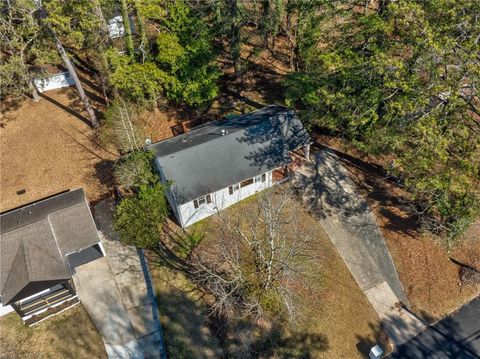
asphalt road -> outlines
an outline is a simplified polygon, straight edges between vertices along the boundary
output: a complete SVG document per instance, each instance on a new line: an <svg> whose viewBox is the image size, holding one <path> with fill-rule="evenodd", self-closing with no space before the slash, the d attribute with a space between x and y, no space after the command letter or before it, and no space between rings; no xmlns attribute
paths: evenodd
<svg viewBox="0 0 480 359"><path fill-rule="evenodd" d="M408 342L398 347L395 352L389 355L387 359L422 359L426 358L433 359L467 359L480 358L480 297L478 297L462 307L456 312L440 321L434 325L429 327L423 332Z"/></svg>

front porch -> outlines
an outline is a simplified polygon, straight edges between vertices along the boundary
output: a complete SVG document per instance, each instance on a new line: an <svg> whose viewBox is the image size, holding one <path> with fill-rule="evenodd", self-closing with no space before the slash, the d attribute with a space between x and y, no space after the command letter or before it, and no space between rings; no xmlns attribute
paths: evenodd
<svg viewBox="0 0 480 359"><path fill-rule="evenodd" d="M291 161L290 163L282 167L276 169L272 171L272 179L273 183L279 183L287 181L292 178L292 174L296 172L300 167L310 160L310 144L293 151L289 152L289 154Z"/></svg>
<svg viewBox="0 0 480 359"><path fill-rule="evenodd" d="M47 318L57 314L79 303L79 301L72 280L69 280L55 285L34 295L9 304L22 319L26 325L32 326Z"/></svg>

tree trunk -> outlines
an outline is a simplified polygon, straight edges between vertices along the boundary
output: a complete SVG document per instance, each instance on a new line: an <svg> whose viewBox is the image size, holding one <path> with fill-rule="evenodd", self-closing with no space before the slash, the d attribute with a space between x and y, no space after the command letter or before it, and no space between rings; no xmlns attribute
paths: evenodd
<svg viewBox="0 0 480 359"><path fill-rule="evenodd" d="M134 47L132 33L130 24L130 20L128 14L128 9L126 0L120 0L121 10L123 20L125 36L125 44L127 52L129 56L133 56L134 54Z"/></svg>
<svg viewBox="0 0 480 359"><path fill-rule="evenodd" d="M270 8L270 0L262 0L262 14L261 25L261 29L263 33L263 47L267 49L268 49L269 39L269 25L271 13Z"/></svg>
<svg viewBox="0 0 480 359"><path fill-rule="evenodd" d="M54 39L57 50L68 71L70 75L73 79L75 83L77 90L86 110L93 128L98 128L99 124L93 109L85 93L82 85L78 77L73 65L68 56L63 46L58 38L55 33L51 29L52 36L54 36Z"/></svg>
<svg viewBox="0 0 480 359"><path fill-rule="evenodd" d="M97 128L99 124L93 109L83 89L83 87L78 77L73 65L68 56L62 44L56 34L54 30L44 20L47 16L46 12L41 5L38 5L39 14L38 15L38 20L40 24L44 26L52 37L55 43L56 48L70 75L73 79L79 95L83 103L89 117L91 124L93 128Z"/></svg>
<svg viewBox="0 0 480 359"><path fill-rule="evenodd" d="M300 25L300 19L302 15L302 13L300 9L298 11L295 28L295 33L294 37L295 37L293 50L292 57L292 65L294 70L297 71L299 70L299 54L300 50L299 47L298 40Z"/></svg>
<svg viewBox="0 0 480 359"><path fill-rule="evenodd" d="M34 102L38 102L40 99L40 97L36 88L32 81L31 83L30 81L29 86L31 90L32 96Z"/></svg>
<svg viewBox="0 0 480 359"><path fill-rule="evenodd" d="M235 81L238 82L240 81L241 69L240 59L241 55L241 51L240 26L238 16L238 7L237 0L228 0L230 12L231 20L231 34L230 43L231 53L233 64L235 77Z"/></svg>
<svg viewBox="0 0 480 359"><path fill-rule="evenodd" d="M106 59L104 55L104 50L110 45L112 45L112 41L110 37L109 32L108 25L103 14L100 3L98 0L94 4L94 8L95 14L100 20L100 42L101 50L99 55L100 67L99 72L101 85L104 98L105 102L108 107L109 103L109 99L107 95L108 91L108 80L109 76L108 71L108 64Z"/></svg>
<svg viewBox="0 0 480 359"><path fill-rule="evenodd" d="M290 67L293 71L295 68L295 56L296 40L296 36L295 31L298 31L298 20L297 22L297 26L296 30L292 29L292 14L294 17L295 11L297 8L299 13L299 5L292 4L289 0L286 5L287 11L285 28L285 32L290 44L289 59ZM299 16L299 14L296 15Z"/></svg>
<svg viewBox="0 0 480 359"><path fill-rule="evenodd" d="M142 54L142 63L144 63L147 56L148 40L145 28L145 20L141 14L138 10L138 0L135 0L134 3L135 6L137 23L138 27L138 31L140 35L140 40L141 42L139 48Z"/></svg>

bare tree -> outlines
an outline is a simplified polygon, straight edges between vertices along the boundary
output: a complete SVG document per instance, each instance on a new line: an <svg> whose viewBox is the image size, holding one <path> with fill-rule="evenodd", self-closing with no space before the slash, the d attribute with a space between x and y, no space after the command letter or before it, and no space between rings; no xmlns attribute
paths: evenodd
<svg viewBox="0 0 480 359"><path fill-rule="evenodd" d="M124 101L121 97L118 97L111 105L105 114L105 120L101 132L101 136L108 142L114 143L122 152L127 153L135 151L143 148L143 133L141 130L141 126L138 125L138 109L130 103Z"/></svg>
<svg viewBox="0 0 480 359"><path fill-rule="evenodd" d="M289 320L295 320L295 305L292 299L291 282L305 273L306 264L312 257L309 244L314 236L302 227L298 212L289 210L289 203L293 200L291 190L283 186L262 193L252 206L244 207L244 211L234 218L228 217L222 212L218 213L222 235L217 246L211 246L205 251L191 258L191 278L204 290L213 295L212 313L232 319L245 318L261 319L268 312L277 314L286 314Z"/></svg>

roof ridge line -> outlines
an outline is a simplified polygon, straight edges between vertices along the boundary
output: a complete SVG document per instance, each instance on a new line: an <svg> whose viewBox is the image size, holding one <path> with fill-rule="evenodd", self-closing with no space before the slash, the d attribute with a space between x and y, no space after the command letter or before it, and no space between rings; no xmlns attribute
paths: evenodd
<svg viewBox="0 0 480 359"><path fill-rule="evenodd" d="M50 228L54 239L55 245L57 249L62 262L66 262L66 259L64 259L64 255L62 253L58 244L57 236L56 236L54 227L53 226L51 220L50 222L50 217L51 213L47 215L47 218L48 224ZM51 212L54 213L59 212L57 211L55 212ZM70 267L69 268L70 270Z"/></svg>
<svg viewBox="0 0 480 359"><path fill-rule="evenodd" d="M30 265L26 255L25 248L25 244L23 239L17 250L15 254L14 259L11 264L9 269L8 274L1 289L3 293L6 286L9 282L9 280L13 272L11 271L12 267L15 263L15 261L20 253L19 254L20 250L22 250L23 258L27 268L26 273L27 273L28 281L30 281L30 271L29 269ZM1 300L3 306L4 303L5 305L3 294ZM26 285L22 288L22 289L26 287Z"/></svg>

